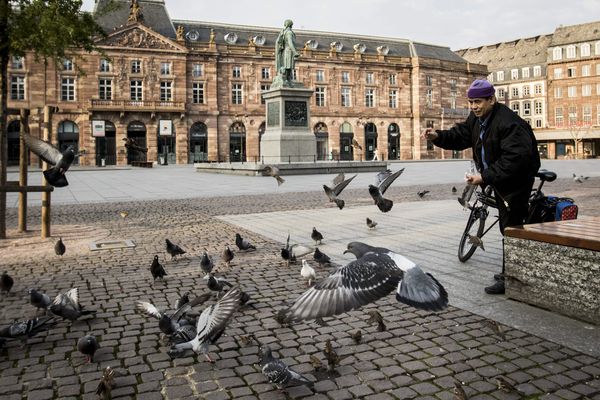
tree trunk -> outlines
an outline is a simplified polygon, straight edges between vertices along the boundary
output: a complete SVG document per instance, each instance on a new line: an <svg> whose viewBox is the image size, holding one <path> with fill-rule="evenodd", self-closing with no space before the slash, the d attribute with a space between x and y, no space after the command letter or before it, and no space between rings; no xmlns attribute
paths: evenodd
<svg viewBox="0 0 600 400"><path fill-rule="evenodd" d="M7 77L7 70L9 59L9 39L8 16L10 9L9 0L0 0L0 186L5 186L7 178L7 100L8 93ZM0 239L6 239L6 191L0 192Z"/></svg>

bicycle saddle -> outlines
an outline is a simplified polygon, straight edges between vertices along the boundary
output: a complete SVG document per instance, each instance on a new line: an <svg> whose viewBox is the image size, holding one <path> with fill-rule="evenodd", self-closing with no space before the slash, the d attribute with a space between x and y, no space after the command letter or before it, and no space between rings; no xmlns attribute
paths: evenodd
<svg viewBox="0 0 600 400"><path fill-rule="evenodd" d="M551 171L543 170L541 170L536 173L536 177L543 181L551 182L555 180L557 178L557 174Z"/></svg>

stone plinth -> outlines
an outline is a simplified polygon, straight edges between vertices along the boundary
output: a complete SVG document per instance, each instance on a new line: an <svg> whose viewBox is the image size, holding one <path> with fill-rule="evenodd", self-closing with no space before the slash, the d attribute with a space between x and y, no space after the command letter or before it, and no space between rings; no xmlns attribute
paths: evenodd
<svg viewBox="0 0 600 400"><path fill-rule="evenodd" d="M309 125L310 117L310 101L313 91L302 87L281 87L262 93L266 103L266 128L261 140L260 146L261 162L268 164L275 164L285 162L310 162L316 160L316 138Z"/></svg>

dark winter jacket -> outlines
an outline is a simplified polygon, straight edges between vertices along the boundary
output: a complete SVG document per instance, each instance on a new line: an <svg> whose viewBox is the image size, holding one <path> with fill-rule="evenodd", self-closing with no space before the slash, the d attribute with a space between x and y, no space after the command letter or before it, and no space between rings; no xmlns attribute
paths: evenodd
<svg viewBox="0 0 600 400"><path fill-rule="evenodd" d="M480 123L478 118L471 112L466 121L458 124L448 130L437 130L438 138L432 142L443 149L462 150L471 147L473 151L473 156L481 173L485 185L492 185L497 192L506 197L514 193L531 190L535 175L540 167L540 160L535 137L530 126L514 112L503 104L496 103L492 109L483 140L485 158L488 168L484 171L481 159L481 150L482 142L479 138L480 130Z"/></svg>

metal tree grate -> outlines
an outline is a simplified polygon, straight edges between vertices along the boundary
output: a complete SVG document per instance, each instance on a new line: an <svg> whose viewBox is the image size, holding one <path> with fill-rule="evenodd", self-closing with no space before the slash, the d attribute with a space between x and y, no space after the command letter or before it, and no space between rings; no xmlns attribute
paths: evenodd
<svg viewBox="0 0 600 400"><path fill-rule="evenodd" d="M136 246L133 240L128 239L124 240L109 240L90 242L90 251L107 250L127 248L132 248Z"/></svg>

